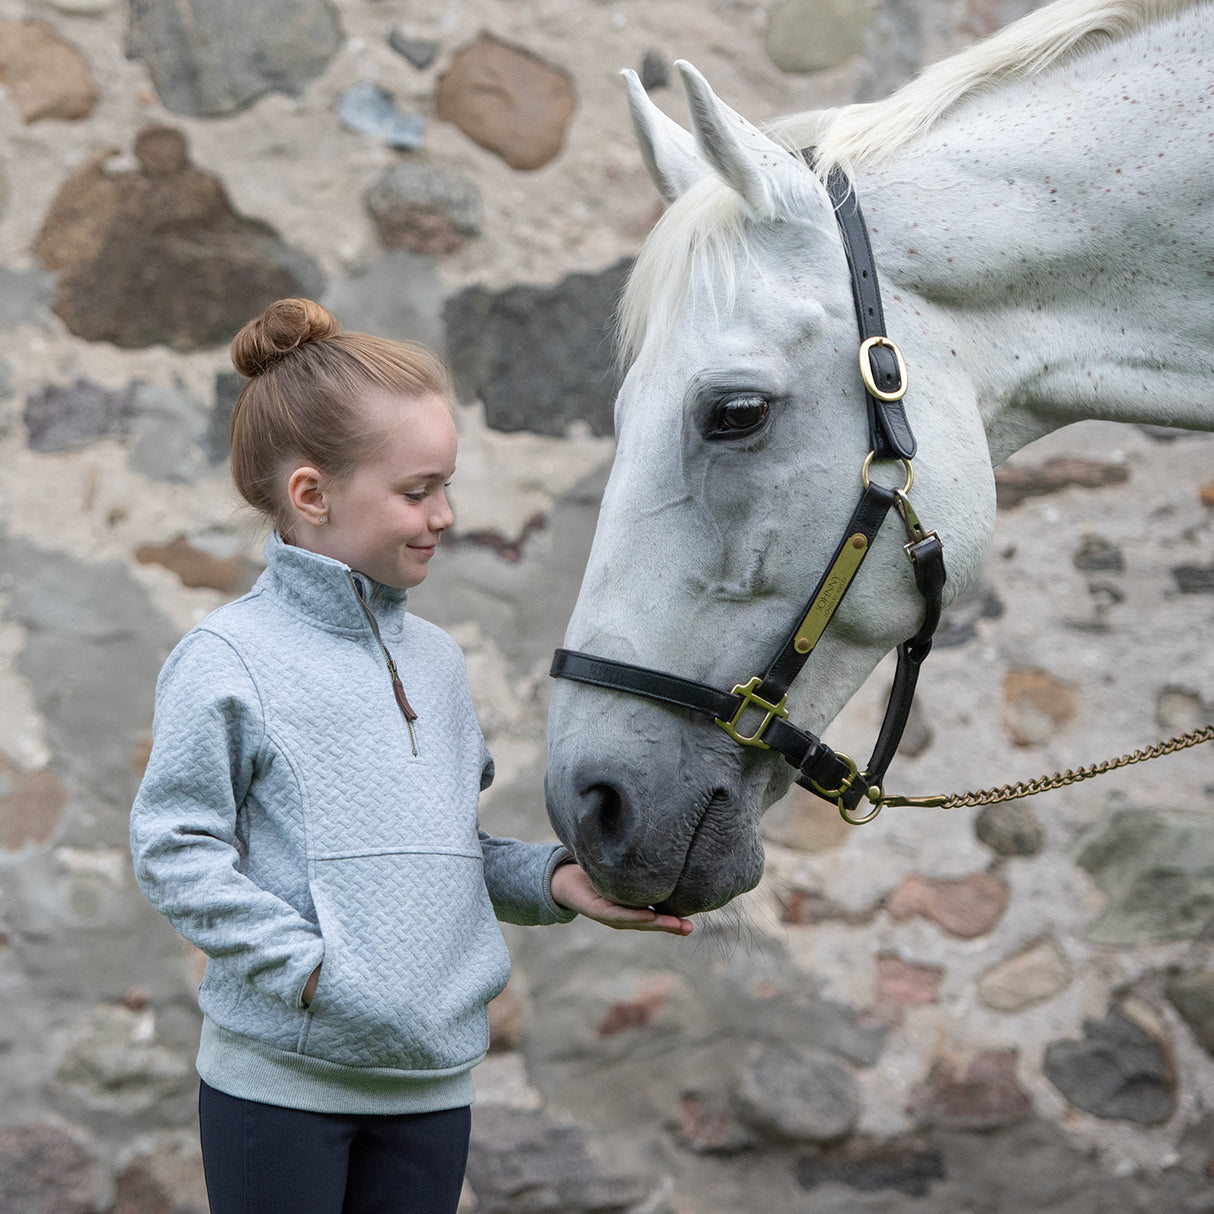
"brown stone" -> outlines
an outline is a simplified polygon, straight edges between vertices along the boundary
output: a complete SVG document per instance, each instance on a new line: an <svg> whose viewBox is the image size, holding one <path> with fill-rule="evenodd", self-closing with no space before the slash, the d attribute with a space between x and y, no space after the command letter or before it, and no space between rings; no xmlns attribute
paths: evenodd
<svg viewBox="0 0 1214 1214"><path fill-rule="evenodd" d="M58 272L58 289L54 310L75 335L130 349L163 343L182 350L226 342L243 323L280 297L314 293L321 285L318 271L306 258L285 246L267 225L235 213L218 178L191 165L183 135L174 130L154 126L141 132L134 145L140 168L115 174L105 168L115 149L105 149L70 176L51 205L33 249L44 268Z"/></svg>
<svg viewBox="0 0 1214 1214"><path fill-rule="evenodd" d="M478 39L456 52L452 64L440 80L437 93L437 114L440 120L452 122L479 145L501 157L512 169L535 170L550 162L560 152L567 123L577 103L571 74L531 53L484 33Z"/></svg>
<svg viewBox="0 0 1214 1214"><path fill-rule="evenodd" d="M1023 747L1042 745L1050 741L1060 729L1074 718L1077 708L1076 695L1069 685L1038 669L1010 670L1004 681L1004 727L1014 744Z"/></svg>
<svg viewBox="0 0 1214 1214"><path fill-rule="evenodd" d="M1059 457L1031 466L1004 466L995 470L998 507L1006 509L1014 507L1031 497L1056 493L1071 487L1097 488L1126 482L1130 477L1127 465L1065 457Z"/></svg>
<svg viewBox="0 0 1214 1214"><path fill-rule="evenodd" d="M906 1008L937 1003L939 987L945 972L939 967L910 963L892 954L882 954L876 958L877 978L877 999L873 1014L880 1020L891 1025L901 1023Z"/></svg>
<svg viewBox="0 0 1214 1214"><path fill-rule="evenodd" d="M86 60L74 46L60 38L47 23L33 19L0 19L0 83L9 89L25 123L29 124L43 119L78 120L92 113L98 97L98 91L91 77Z"/></svg>
<svg viewBox="0 0 1214 1214"><path fill-rule="evenodd" d="M991 874L977 873L961 878L951 879L934 879L912 874L887 899L886 910L894 919L901 920L919 916L932 920L948 933L963 939L975 938L988 932L998 923L1007 909L1010 893L1005 881Z"/></svg>
<svg viewBox="0 0 1214 1214"><path fill-rule="evenodd" d="M1026 1118L1031 1110L1031 1098L1016 1076L1017 1051L1012 1050L988 1052L978 1055L959 1077L950 1061L937 1059L925 1081L916 1088L911 1097L909 1111L921 1125L932 1125L948 1129L987 1131L1005 1127Z"/></svg>
<svg viewBox="0 0 1214 1214"><path fill-rule="evenodd" d="M97 1170L76 1140L57 1127L43 1124L0 1128L0 1210L24 1214L94 1214L99 1208Z"/></svg>
<svg viewBox="0 0 1214 1214"><path fill-rule="evenodd" d="M854 828L842 819L836 807L795 784L785 796L768 810L760 821L763 837L782 846L805 852L816 853L844 846Z"/></svg>
<svg viewBox="0 0 1214 1214"><path fill-rule="evenodd" d="M15 768L0 757L0 847L13 852L27 845L45 843L54 835L70 799L68 791L55 773L47 769L28 773Z"/></svg>
<svg viewBox="0 0 1214 1214"><path fill-rule="evenodd" d="M176 574L184 586L192 588L209 588L225 593L233 593L247 589L257 577L250 563L236 558L220 558L193 547L185 535L178 535L165 546L145 545L135 550L136 561L143 564L158 564Z"/></svg>
<svg viewBox="0 0 1214 1214"><path fill-rule="evenodd" d="M1057 941L1046 939L1038 941L991 967L980 979L977 988L980 999L987 1006L1000 1011L1014 1012L1043 1001L1063 990L1071 982L1071 969Z"/></svg>
<svg viewBox="0 0 1214 1214"><path fill-rule="evenodd" d="M207 1214L208 1206L200 1152L186 1148L178 1143L171 1143L151 1152L132 1159L117 1179L116 1201L111 1214Z"/></svg>

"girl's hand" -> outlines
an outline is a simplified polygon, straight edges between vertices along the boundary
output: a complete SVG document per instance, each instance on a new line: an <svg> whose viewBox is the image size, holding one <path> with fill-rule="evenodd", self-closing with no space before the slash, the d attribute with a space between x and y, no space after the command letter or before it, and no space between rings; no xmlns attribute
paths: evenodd
<svg viewBox="0 0 1214 1214"><path fill-rule="evenodd" d="M574 862L559 864L551 876L551 894L555 903L615 929L625 930L658 931L684 936L692 933L693 925L690 920L644 908L626 907L610 902L597 892L582 868Z"/></svg>

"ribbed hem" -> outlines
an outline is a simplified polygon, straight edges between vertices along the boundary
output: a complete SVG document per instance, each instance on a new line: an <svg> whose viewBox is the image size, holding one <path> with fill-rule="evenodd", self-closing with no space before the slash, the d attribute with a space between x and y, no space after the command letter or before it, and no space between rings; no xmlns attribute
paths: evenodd
<svg viewBox="0 0 1214 1214"><path fill-rule="evenodd" d="M544 871L542 885L545 907L553 923L568 923L577 917L577 912L554 902L551 892L551 877L556 868L567 861L576 862L572 851L563 845L556 845L548 859Z"/></svg>
<svg viewBox="0 0 1214 1214"><path fill-rule="evenodd" d="M196 1068L201 1078L212 1087L231 1096L277 1106L316 1112L365 1115L433 1112L470 1105L474 1098L471 1071L479 1057L465 1067L433 1072L399 1071L387 1068L352 1067L281 1050L249 1037L229 1032L204 1016Z"/></svg>

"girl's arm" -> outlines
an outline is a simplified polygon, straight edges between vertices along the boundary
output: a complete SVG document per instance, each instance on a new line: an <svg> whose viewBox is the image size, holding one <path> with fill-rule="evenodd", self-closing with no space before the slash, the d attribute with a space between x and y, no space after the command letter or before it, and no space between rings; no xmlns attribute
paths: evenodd
<svg viewBox="0 0 1214 1214"><path fill-rule="evenodd" d="M143 892L179 933L231 973L300 1007L305 983L324 955L319 929L288 902L257 885L241 871L242 843L237 834L237 810L248 790L257 756L264 744L264 721L257 689L236 652L219 636L203 631L190 634L171 655L158 679L152 753L131 813L131 846L136 878Z"/></svg>

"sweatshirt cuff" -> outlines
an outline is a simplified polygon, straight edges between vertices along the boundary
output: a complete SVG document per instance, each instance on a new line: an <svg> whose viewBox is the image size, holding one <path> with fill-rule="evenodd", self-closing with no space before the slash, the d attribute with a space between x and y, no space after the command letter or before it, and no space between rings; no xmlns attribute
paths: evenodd
<svg viewBox="0 0 1214 1214"><path fill-rule="evenodd" d="M565 863L576 861L573 853L563 845L555 845L549 857L543 875L542 888L546 908L553 922L568 923L577 917L576 911L556 903L551 894L551 877L556 868Z"/></svg>

